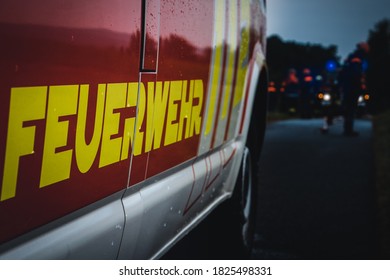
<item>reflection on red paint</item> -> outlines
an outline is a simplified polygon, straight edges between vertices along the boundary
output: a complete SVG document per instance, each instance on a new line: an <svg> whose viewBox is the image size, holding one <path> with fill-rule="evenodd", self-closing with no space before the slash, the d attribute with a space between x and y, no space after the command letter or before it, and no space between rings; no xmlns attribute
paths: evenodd
<svg viewBox="0 0 390 280"><path fill-rule="evenodd" d="M0 243L87 205L125 188L127 184L130 158L99 168L100 149L96 154L87 172L83 173L77 168L75 146L77 120L82 108L86 115L86 124L83 131L86 143L89 144L94 134L97 111L99 84L104 85L108 83L138 82L140 54L140 45L141 1L84 1L40 0L34 1L4 0L0 12L0 35L2 39L0 46L0 147L6 147L6 139L10 108L10 98L11 88L22 87L32 88L38 86L47 88L47 96L52 86L72 85L80 90L85 88L86 106L79 105L77 113L67 116L60 116L57 122L66 125L66 143L56 148L55 153L69 151L71 155L70 170L70 178L40 188L40 182L44 145L48 141L46 136L47 124L47 116L28 124L34 132L32 140L34 153L20 156L15 197L0 202ZM0 178L4 178L5 148L0 148ZM113 114L125 117L120 111L114 109ZM124 133L118 128L116 138Z"/></svg>

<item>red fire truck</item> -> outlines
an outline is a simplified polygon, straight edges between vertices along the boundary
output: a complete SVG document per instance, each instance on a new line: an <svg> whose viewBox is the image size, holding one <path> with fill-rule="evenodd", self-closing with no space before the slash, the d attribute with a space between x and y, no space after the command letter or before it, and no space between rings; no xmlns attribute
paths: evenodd
<svg viewBox="0 0 390 280"><path fill-rule="evenodd" d="M237 206L228 210L241 213L239 220L231 223L242 230L241 244L248 249L251 243L257 182L257 165L265 125L267 78L265 58L265 0L193 0L189 1L141 0L31 0L1 0L0 8L0 259L132 259L159 258L221 203L226 200Z"/></svg>

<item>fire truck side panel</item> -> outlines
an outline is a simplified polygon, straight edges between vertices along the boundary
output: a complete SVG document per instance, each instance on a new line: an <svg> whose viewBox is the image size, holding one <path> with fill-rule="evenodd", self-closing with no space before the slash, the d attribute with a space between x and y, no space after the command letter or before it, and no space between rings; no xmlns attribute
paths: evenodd
<svg viewBox="0 0 390 280"><path fill-rule="evenodd" d="M264 66L265 53L260 40L260 35L264 30L254 28L255 24L261 25L263 18L250 18L250 8L249 1L214 1L214 17L213 46L207 87L204 88L206 108L203 112L201 136L198 146L198 157L176 167L162 175L158 175L128 190L123 200L127 219L119 258L158 258L202 220L210 212L224 200L231 196L238 173L249 127L249 121L251 114L251 105L254 101L260 73ZM166 65L176 65L178 73L186 73L186 62L201 69L201 65L192 63L193 58L181 55L181 62L166 64L160 62L163 58L170 57L160 49L158 68L158 77ZM131 215L135 205L129 202L137 188L144 203L142 222L137 215ZM164 30L164 16L174 14L180 10L186 14L191 12L183 7L175 7L167 5L169 12L164 13L162 7L160 30ZM134 232L133 224L142 224L138 235ZM252 4L252 8L260 10L260 3ZM242 30L230 33L222 31L229 28L231 30ZM160 166L149 163L148 167ZM129 239L137 235L136 241ZM221 43L231 39L226 45ZM148 160L153 160L150 154ZM157 156L155 160L163 159ZM225 39L224 34L230 37ZM172 155L173 151L166 156Z"/></svg>
<svg viewBox="0 0 390 280"><path fill-rule="evenodd" d="M185 1L143 0L32 0L3 0L0 6L0 137L0 259L52 259L74 259L97 258L143 259L160 257L222 202L232 196L245 148L253 104L257 100L259 77L265 67L265 0L197 0Z"/></svg>

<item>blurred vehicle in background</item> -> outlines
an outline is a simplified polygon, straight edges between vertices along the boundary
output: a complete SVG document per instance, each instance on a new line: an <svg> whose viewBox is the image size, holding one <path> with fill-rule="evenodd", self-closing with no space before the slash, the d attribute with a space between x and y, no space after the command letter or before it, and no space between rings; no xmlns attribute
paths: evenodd
<svg viewBox="0 0 390 280"><path fill-rule="evenodd" d="M357 112L356 112L358 117L361 117L367 114L368 114L368 109L370 100L370 96L369 93L366 93L359 95L358 99L358 103Z"/></svg>
<svg viewBox="0 0 390 280"><path fill-rule="evenodd" d="M329 107L333 107L335 112L339 113L341 108L341 101L338 87L336 83L332 81L332 82L326 84L320 87L316 97L316 106L318 110L323 111L327 108Z"/></svg>

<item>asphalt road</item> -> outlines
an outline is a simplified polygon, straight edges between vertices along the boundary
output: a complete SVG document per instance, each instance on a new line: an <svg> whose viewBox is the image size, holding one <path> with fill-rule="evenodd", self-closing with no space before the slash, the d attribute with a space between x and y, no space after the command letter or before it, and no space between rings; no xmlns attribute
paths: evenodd
<svg viewBox="0 0 390 280"><path fill-rule="evenodd" d="M375 259L377 250L374 169L374 162L372 146L372 123L367 120L356 120L355 128L359 133L359 137L347 137L342 135L342 120L336 120L327 135L322 135L319 129L323 123L319 118L310 120L289 120L270 124L267 130L265 142L260 164L260 189L256 243L253 255L253 259Z"/></svg>
<svg viewBox="0 0 390 280"><path fill-rule="evenodd" d="M321 135L322 119L313 119L307 120L295 119L272 123L267 128L264 146L260 161L260 181L259 202L255 240L255 247L252 253L252 259L375 259L377 251L374 175L374 166L372 146L372 123L368 120L356 120L355 129L360 133L358 137L347 137L342 135L342 120L336 120L327 135ZM235 255L230 249L231 245L227 244L213 249L207 241L207 228L201 225L176 246L165 258L172 259L235 259Z"/></svg>

